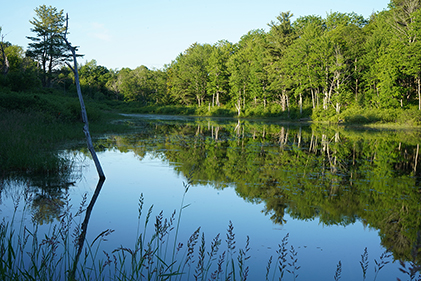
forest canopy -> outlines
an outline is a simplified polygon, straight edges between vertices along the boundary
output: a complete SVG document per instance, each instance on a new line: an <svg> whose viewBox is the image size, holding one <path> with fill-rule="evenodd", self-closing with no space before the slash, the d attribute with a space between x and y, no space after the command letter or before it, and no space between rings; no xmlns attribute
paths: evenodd
<svg viewBox="0 0 421 281"><path fill-rule="evenodd" d="M93 60L79 66L82 90L86 97L96 100L118 100L133 104L137 107L177 105L232 110L239 116L253 115L253 111L273 115L280 114L302 116L333 116L347 109L404 109L421 110L421 0L392 0L385 10L373 14L367 19L353 12L346 13L330 12L325 16L311 15L299 17L293 20L293 12L281 12L277 18L269 21L268 30L258 29L249 31L236 43L221 40L213 44L194 43L162 69L150 69L143 65L136 68L109 69ZM0 52L0 88L12 91L27 91L43 87L58 89L69 95L75 92L73 73L65 64L69 54L59 36L64 27L63 10L43 5L35 9L36 15L30 22L33 26L27 38L32 40L26 50L5 40L5 36L1 35Z"/></svg>

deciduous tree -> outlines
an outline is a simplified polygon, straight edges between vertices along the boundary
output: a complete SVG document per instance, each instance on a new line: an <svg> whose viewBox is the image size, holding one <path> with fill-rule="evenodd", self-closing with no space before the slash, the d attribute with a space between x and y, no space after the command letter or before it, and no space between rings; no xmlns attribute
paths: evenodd
<svg viewBox="0 0 421 281"><path fill-rule="evenodd" d="M194 43L183 53L179 55L169 68L168 85L169 93L174 99L180 103L188 105L195 103L200 107L203 103L207 92L208 74L207 67L209 58L212 51L211 45L207 44L202 45L197 43Z"/></svg>
<svg viewBox="0 0 421 281"><path fill-rule="evenodd" d="M208 95L212 97L212 106L220 106L221 100L226 101L228 100L229 86L229 79L230 73L229 73L227 64L229 59L233 52L233 44L225 40L221 40L216 43L213 47L208 61L208 65L207 70L209 74L209 80L207 86Z"/></svg>

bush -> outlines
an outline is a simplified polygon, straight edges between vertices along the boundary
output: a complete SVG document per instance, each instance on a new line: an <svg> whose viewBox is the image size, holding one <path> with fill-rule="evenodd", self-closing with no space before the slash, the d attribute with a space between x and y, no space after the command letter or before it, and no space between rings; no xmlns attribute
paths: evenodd
<svg viewBox="0 0 421 281"><path fill-rule="evenodd" d="M417 109L410 109L403 111L398 115L396 119L397 123L399 123L403 125L414 126L420 126L421 124L421 111Z"/></svg>
<svg viewBox="0 0 421 281"><path fill-rule="evenodd" d="M313 109L312 113L311 118L316 121L331 121L336 115L336 111L331 107L330 107L327 109L326 110L321 107L316 107L318 108Z"/></svg>
<svg viewBox="0 0 421 281"><path fill-rule="evenodd" d="M8 88L13 91L25 91L33 89L39 89L41 86L41 82L35 72L31 71L18 71L20 72L12 71L14 72L9 72L6 77L2 76L0 79L0 86L2 86Z"/></svg>

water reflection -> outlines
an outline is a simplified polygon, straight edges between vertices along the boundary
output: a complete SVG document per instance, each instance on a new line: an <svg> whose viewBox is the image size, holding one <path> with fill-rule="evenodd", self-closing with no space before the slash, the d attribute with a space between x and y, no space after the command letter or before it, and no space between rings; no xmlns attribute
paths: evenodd
<svg viewBox="0 0 421 281"><path fill-rule="evenodd" d="M77 269L77 265L84 246L89 222L92 211L96 201L99 195L103 185L105 181L104 177L99 178L99 179L93 195L87 208L86 209L85 213L85 217L81 225L81 231L78 236L77 245L77 252L74 259L73 263L73 267L70 273L69 272L70 278L68 279L72 280L75 280L75 274ZM102 233L112 231L108 229Z"/></svg>
<svg viewBox="0 0 421 281"><path fill-rule="evenodd" d="M325 225L349 225L359 220L365 225L378 230L383 246L393 252L395 259L420 262L419 256L413 251L420 245L421 216L420 197L419 145L420 133L416 131L401 132L393 131L362 130L358 131L337 127L297 126L243 121L231 122L227 121L199 120L194 121L148 120L142 119L137 122L139 133L121 136L110 136L99 141L96 145L104 150L116 149L122 152L132 151L141 159L148 154L168 162L180 174L187 175L192 171L193 184L208 183L218 190L234 185L237 194L249 202L264 203L264 211L274 223L286 224L285 214L300 220L310 220L317 219Z"/></svg>
<svg viewBox="0 0 421 281"><path fill-rule="evenodd" d="M81 172L71 164L67 170L49 175L38 175L18 173L8 175L0 179L0 199L10 199L16 207L22 200L26 207L31 208L32 220L39 225L49 224L59 220L68 199L68 192L81 177ZM71 154L69 154L69 159L71 158Z"/></svg>
<svg viewBox="0 0 421 281"><path fill-rule="evenodd" d="M249 202L263 204L263 211L276 225L288 224L287 217L302 220L317 220L326 225L350 225L360 220L364 225L379 231L382 245L392 251L395 259L414 262L420 266L419 250L421 243L421 207L419 203L421 198L419 152L420 132L413 131L348 130L340 127L302 126L257 122L200 119L194 120L155 120L140 119L136 121L137 133L126 135L111 136L98 140L95 144L97 151L117 150L121 152L133 152L141 161L146 155L167 162L177 172L185 176L191 173L192 185L208 184L220 190L233 186L238 196ZM2 181L0 196L6 196L13 193L13 181L18 181L29 190L33 197L32 206L35 220L41 224L50 223L61 215L69 188L81 175L70 174L49 178L25 178ZM86 234L90 214L87 210L82 229ZM99 182L91 202L93 206L103 183ZM86 148L80 148L82 152L89 158L89 153ZM78 249L82 250L84 238L81 238Z"/></svg>

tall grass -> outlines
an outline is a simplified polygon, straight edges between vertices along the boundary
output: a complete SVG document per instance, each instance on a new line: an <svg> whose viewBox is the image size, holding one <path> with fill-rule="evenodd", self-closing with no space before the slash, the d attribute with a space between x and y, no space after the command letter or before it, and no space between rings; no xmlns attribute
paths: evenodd
<svg viewBox="0 0 421 281"><path fill-rule="evenodd" d="M138 215L137 238L133 247L122 245L110 252L103 251L101 246L104 240L113 233L113 229L107 229L98 234L92 241L86 241L87 220L92 210L87 204L86 194L75 213L68 197L60 220L44 234L34 218L29 226L25 224L24 216L30 213L31 195L27 189L14 198L14 212L10 221L3 220L0 224L0 280L175 280L248 280L253 267L249 264L250 252L250 237L240 247L236 237L233 223L230 221L225 235L218 234L209 242L199 226L184 243L177 241L182 211L189 205L184 205L184 197L190 187L190 182L184 184L185 190L180 208L166 219L162 211L154 216L153 204L145 212L143 195L140 196L138 204ZM269 258L266 269L266 274L259 280L299 280L299 273L304 269L299 264L299 256L294 246L289 245L289 233L281 240L275 255ZM420 280L419 268L412 263L402 263L401 270L408 276L409 280ZM379 272L390 262L391 256L387 251L374 264L374 281L379 277ZM366 280L369 267L368 251L367 247L361 256L362 280ZM342 264L340 260L332 277L336 281L342 278ZM23 200L23 209L19 210ZM88 205L93 205L94 200Z"/></svg>
<svg viewBox="0 0 421 281"><path fill-rule="evenodd" d="M4 172L16 171L46 174L66 172L71 168L71 163L56 152L63 144L72 141L84 141L85 137L82 128L80 104L76 98L56 94L42 93L16 93L0 91L0 178ZM128 127L122 122L111 122L117 118L115 114L109 111L105 105L101 106L88 101L87 106L88 117L91 124L91 132L95 135L111 132L115 133L127 131ZM124 119L120 115L118 119Z"/></svg>
<svg viewBox="0 0 421 281"><path fill-rule="evenodd" d="M23 113L15 111L11 112L0 112L0 128L1 132L0 141L0 171L17 170L36 173L42 171L46 173L60 173L70 169L71 164L65 159L60 157L54 149L58 148L57 144L69 136L69 135L62 132L63 128L58 124L54 122L46 122L41 115L34 113ZM69 131L72 129L68 127Z"/></svg>

